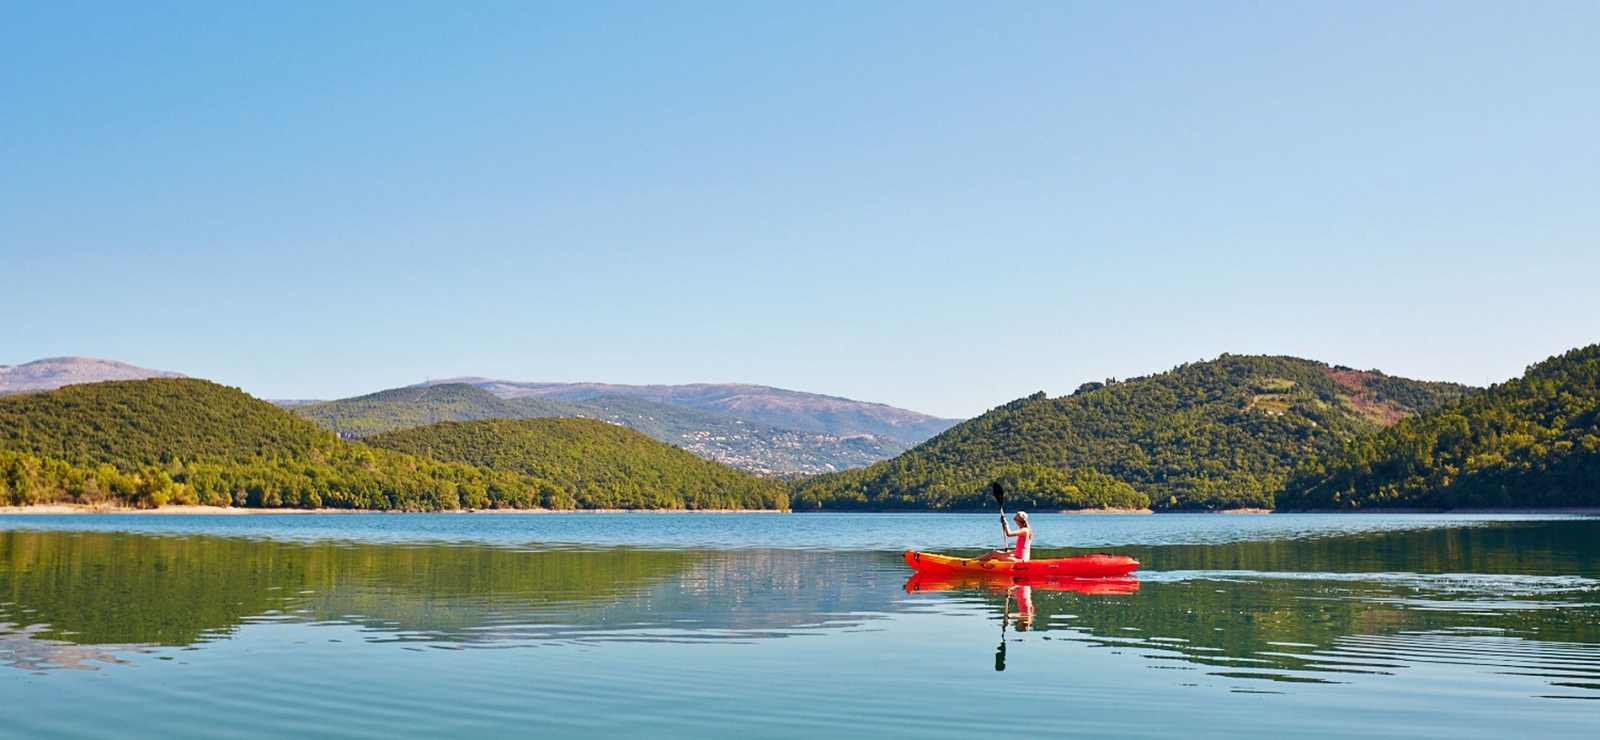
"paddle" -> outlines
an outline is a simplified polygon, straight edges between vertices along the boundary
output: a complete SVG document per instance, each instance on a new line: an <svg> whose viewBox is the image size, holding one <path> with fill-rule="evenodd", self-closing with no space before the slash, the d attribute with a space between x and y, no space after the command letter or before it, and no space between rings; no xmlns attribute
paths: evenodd
<svg viewBox="0 0 1600 740"><path fill-rule="evenodd" d="M1003 529L1005 526L1005 515L1004 511L1005 493L1003 488L997 480L991 483L991 494L997 502L999 506ZM1006 538L1003 533L1003 539L1002 550L1009 546L1009 538Z"/></svg>

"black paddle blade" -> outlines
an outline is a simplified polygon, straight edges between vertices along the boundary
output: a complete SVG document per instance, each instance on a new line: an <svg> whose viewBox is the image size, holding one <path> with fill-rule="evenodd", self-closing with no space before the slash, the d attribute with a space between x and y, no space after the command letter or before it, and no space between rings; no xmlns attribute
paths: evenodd
<svg viewBox="0 0 1600 740"><path fill-rule="evenodd" d="M1005 498L1005 493L1003 488L997 480L991 483L992 495L999 505L1003 507Z"/></svg>

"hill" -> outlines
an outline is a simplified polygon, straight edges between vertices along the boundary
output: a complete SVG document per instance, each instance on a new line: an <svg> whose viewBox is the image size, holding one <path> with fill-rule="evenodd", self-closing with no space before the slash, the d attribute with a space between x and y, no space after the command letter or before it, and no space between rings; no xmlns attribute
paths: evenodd
<svg viewBox="0 0 1600 740"><path fill-rule="evenodd" d="M57 389L65 386L114 380L127 380L153 378L180 378L185 376L177 373L147 369L112 360L81 357L58 357L43 359L16 366L0 366L0 396L13 394Z"/></svg>
<svg viewBox="0 0 1600 740"><path fill-rule="evenodd" d="M756 474L778 477L829 472L870 464L902 452L909 446L897 440L863 435L848 437L786 429L630 396L600 396L581 401L559 401L536 397L500 398L484 389L466 384L455 383L392 389L361 397L292 408L292 412L348 439L443 421L560 417L594 418L634 428L654 438L684 448L700 456Z"/></svg>
<svg viewBox="0 0 1600 740"><path fill-rule="evenodd" d="M1159 509L1212 509L1270 505L1294 465L1362 434L1378 431L1395 418L1433 408L1470 394L1474 389L1450 383L1425 383L1294 358L1222 355L1218 360L1183 365L1167 373L1106 384L1088 383L1070 396L1050 399L1041 394L1014 401L958 426L896 458L861 469L807 479L794 486L795 509L975 509L990 506L985 488L991 479L1009 480L1018 506L1069 509L1150 504Z"/></svg>
<svg viewBox="0 0 1600 740"><path fill-rule="evenodd" d="M899 440L911 444L919 443L953 426L958 420L942 419L881 404L762 386L741 384L627 385L596 383L549 383L508 381L474 377L429 381L426 385L466 383L483 388L504 399L534 397L565 401L583 401L605 396L630 396L665 404L715 413L781 428L845 437L868 435Z"/></svg>
<svg viewBox="0 0 1600 740"><path fill-rule="evenodd" d="M422 458L343 440L309 422L235 389L196 379L152 379L75 385L52 391L0 398L0 501L16 504L55 502L118 503L152 506L170 502L265 507L316 507L424 510L497 507L571 508L580 504L577 487L560 485L550 478ZM592 454L610 454L603 439L592 446ZM627 499L626 486L612 498Z"/></svg>
<svg viewBox="0 0 1600 740"><path fill-rule="evenodd" d="M1375 435L1359 438L1297 469L1277 501L1281 509L1325 509L1596 506L1600 504L1600 345L1591 345L1534 365L1523 376L1492 387L1479 394L1402 421Z"/></svg>
<svg viewBox="0 0 1600 740"><path fill-rule="evenodd" d="M289 408L291 412L347 439L359 438L387 431L445 421L465 421L496 418L518 418L579 415L580 409L568 404L536 398L505 400L475 386L464 384L445 384L423 387L415 386L386 390L364 396Z"/></svg>
<svg viewBox="0 0 1600 740"><path fill-rule="evenodd" d="M445 462L462 463L539 477L570 493L585 508L787 508L787 498L780 484L728 468L629 429L593 419L559 418L533 418L441 423L375 435L366 440L372 446Z"/></svg>

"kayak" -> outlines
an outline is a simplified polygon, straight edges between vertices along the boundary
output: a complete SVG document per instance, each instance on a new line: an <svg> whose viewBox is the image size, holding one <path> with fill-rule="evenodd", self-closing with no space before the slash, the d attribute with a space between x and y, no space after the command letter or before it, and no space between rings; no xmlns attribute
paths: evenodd
<svg viewBox="0 0 1600 740"><path fill-rule="evenodd" d="M907 550L904 554L905 560L916 572L936 575L967 574L1018 576L1057 576L1090 578L1126 575L1139 567L1140 562L1131 557L1102 554L1065 558L1022 561L994 560L983 561L973 558L962 558Z"/></svg>
<svg viewBox="0 0 1600 740"><path fill-rule="evenodd" d="M903 585L906 593L918 593L940 591L982 589L1002 593L1016 587L1025 587L1046 591L1067 591L1090 595L1124 595L1137 592L1140 585L1138 579L1130 576L1089 578L1066 576L1002 575L986 574L953 574L937 575L925 573L916 573Z"/></svg>

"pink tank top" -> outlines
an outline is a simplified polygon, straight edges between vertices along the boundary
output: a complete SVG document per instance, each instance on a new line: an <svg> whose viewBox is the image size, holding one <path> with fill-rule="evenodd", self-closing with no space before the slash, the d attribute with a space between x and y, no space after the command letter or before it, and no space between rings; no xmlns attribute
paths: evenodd
<svg viewBox="0 0 1600 740"><path fill-rule="evenodd" d="M1023 531L1017 535L1017 543L1013 555L1019 560L1026 561L1030 559L1031 532L1027 531Z"/></svg>

